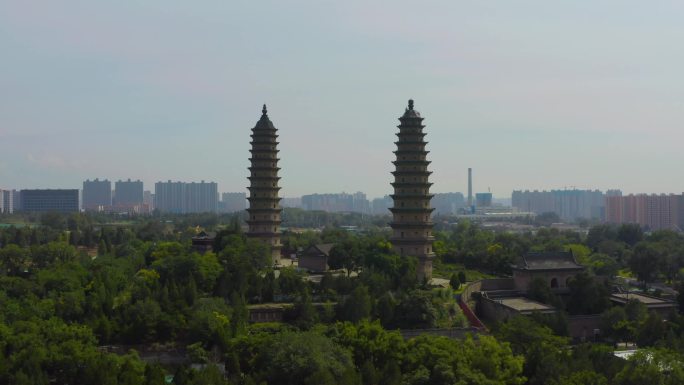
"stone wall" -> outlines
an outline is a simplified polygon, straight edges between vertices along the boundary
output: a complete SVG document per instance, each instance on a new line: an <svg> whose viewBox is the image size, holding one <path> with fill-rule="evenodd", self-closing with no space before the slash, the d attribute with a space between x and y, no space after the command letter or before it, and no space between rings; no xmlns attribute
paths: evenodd
<svg viewBox="0 0 684 385"><path fill-rule="evenodd" d="M593 341L595 338L595 331L598 330L598 335L600 332L601 315L582 315L580 316L572 316L568 318L568 325L570 337L576 340L585 341Z"/></svg>

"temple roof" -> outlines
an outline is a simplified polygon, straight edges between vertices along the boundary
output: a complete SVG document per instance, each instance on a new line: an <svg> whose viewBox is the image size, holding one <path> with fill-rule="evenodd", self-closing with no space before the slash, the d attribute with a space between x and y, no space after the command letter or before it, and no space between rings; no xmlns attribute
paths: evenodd
<svg viewBox="0 0 684 385"><path fill-rule="evenodd" d="M414 105L414 102L411 98L408 102L408 106L405 111L404 116L403 114L402 118L421 118L422 120L420 113L417 111L413 109Z"/></svg>
<svg viewBox="0 0 684 385"><path fill-rule="evenodd" d="M325 256L329 256L330 252L335 245L334 243L328 243L324 244L319 244L313 245L308 248L304 251L304 253L310 255L313 253L319 253Z"/></svg>
<svg viewBox="0 0 684 385"><path fill-rule="evenodd" d="M254 130L264 130L262 129L271 130L275 130L275 128L273 124L270 120L267 114L267 109L265 104L264 103L262 110L262 115L258 122L256 124L254 128Z"/></svg>
<svg viewBox="0 0 684 385"><path fill-rule="evenodd" d="M514 266L514 269L525 270L581 270L585 267L577 263L571 251L565 252L530 252L523 256L516 266Z"/></svg>
<svg viewBox="0 0 684 385"><path fill-rule="evenodd" d="M196 240L213 240L215 237L215 233L207 233L207 232L203 230L191 238L193 241Z"/></svg>

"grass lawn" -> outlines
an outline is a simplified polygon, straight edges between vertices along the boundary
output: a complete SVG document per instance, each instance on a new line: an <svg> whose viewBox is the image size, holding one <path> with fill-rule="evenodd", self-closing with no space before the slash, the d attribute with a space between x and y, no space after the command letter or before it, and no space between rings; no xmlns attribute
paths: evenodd
<svg viewBox="0 0 684 385"><path fill-rule="evenodd" d="M477 270L467 269L461 264L449 263L443 263L435 259L433 262L433 276L439 278L450 279L451 275L455 273L457 274L461 271L464 271L466 275L466 281L469 282L487 278L495 278L495 276L481 272Z"/></svg>

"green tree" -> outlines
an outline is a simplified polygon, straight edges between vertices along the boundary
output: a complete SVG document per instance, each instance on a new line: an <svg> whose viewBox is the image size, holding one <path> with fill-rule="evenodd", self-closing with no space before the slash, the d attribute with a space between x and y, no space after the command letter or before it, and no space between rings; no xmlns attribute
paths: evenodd
<svg viewBox="0 0 684 385"><path fill-rule="evenodd" d="M505 323L499 325L494 334L499 340L510 343L513 354L524 355L525 359L523 373L529 380L530 384L547 384L568 373L567 363L568 359L568 339L557 336L547 327L539 324L526 316L518 316L510 319Z"/></svg>
<svg viewBox="0 0 684 385"><path fill-rule="evenodd" d="M600 282L594 277L585 272L576 275L568 281L568 285L570 292L566 305L567 311L571 314L600 314L610 306L609 295L609 291L605 284Z"/></svg>
<svg viewBox="0 0 684 385"><path fill-rule="evenodd" d="M639 243L643 238L643 232L640 225L636 224L623 224L618 228L617 235L617 239L627 244L632 247Z"/></svg>
<svg viewBox="0 0 684 385"><path fill-rule="evenodd" d="M257 377L272 385L298 385L303 383L341 384L343 379L349 379L349 373L355 373L352 357L350 352L336 344L328 338L316 332L304 332L300 333L282 333L275 336L261 347L254 366L262 371ZM358 383L358 379L351 383Z"/></svg>
<svg viewBox="0 0 684 385"><path fill-rule="evenodd" d="M640 242L635 246L633 254L629 261L629 266L632 271L637 274L637 277L642 281L646 283L652 282L655 276L661 255L657 249L652 244L645 242Z"/></svg>
<svg viewBox="0 0 684 385"><path fill-rule="evenodd" d="M341 309L341 319L353 322L358 322L363 319L366 319L371 315L372 303L367 287L360 285L354 289L351 294L344 302Z"/></svg>
<svg viewBox="0 0 684 385"><path fill-rule="evenodd" d="M461 284L461 283L457 274L455 273L453 273L450 278L449 284L453 290L457 290L460 288Z"/></svg>
<svg viewBox="0 0 684 385"><path fill-rule="evenodd" d="M444 385L457 383L470 384L525 384L525 378L522 374L523 364L523 358L514 356L509 346L498 342L492 336L479 336L477 342L469 337L461 343L457 343L445 337L439 337L428 335L422 335L409 341L406 354L402 364L405 382L411 384L418 384L422 383L438 385Z"/></svg>

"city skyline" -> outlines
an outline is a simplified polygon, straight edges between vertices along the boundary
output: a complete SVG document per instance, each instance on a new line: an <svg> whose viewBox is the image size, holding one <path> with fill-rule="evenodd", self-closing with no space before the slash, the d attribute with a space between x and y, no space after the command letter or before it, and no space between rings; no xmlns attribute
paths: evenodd
<svg viewBox="0 0 684 385"><path fill-rule="evenodd" d="M412 97L430 129L429 145L434 192L466 191L468 166L474 169L474 192L492 191L495 197L503 197L518 189L620 189L626 193L678 193L684 190L684 181L676 176L684 157L680 152L683 79L679 75L684 53L674 50L684 33L679 17L684 5L664 1L645 8L633 1L559 5L530 0L526 7L500 2L485 4L450 2L416 8L413 2L388 6L355 2L322 4L296 3L222 4L202 5L166 2L164 10L132 2L110 4L40 3L41 13L32 1L11 1L0 4L0 42L7 53L0 72L0 180L1 188L77 188L83 180L99 177L111 180L140 179L148 186L163 180L216 180L222 191L246 191L249 134L265 101L274 124L281 130L282 196L291 197L316 192L364 191L371 198L391 193L392 147L398 112ZM404 27L416 18L432 20L420 28ZM253 28L254 23L270 23L268 31Z"/></svg>

